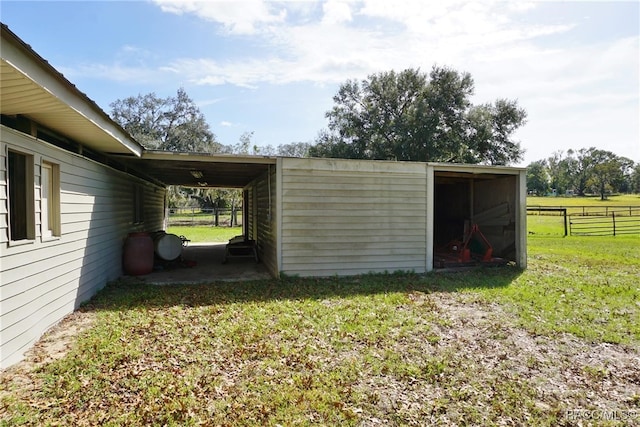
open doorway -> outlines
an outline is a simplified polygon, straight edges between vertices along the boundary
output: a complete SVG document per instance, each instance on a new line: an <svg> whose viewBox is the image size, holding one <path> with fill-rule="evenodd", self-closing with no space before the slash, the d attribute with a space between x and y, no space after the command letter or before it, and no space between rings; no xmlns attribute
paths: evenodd
<svg viewBox="0 0 640 427"><path fill-rule="evenodd" d="M155 253L154 271L144 277L145 282L156 284L187 283L211 283L219 281L232 281L266 279L271 277L264 264L259 262L256 244L247 246L248 237L247 228L249 223L246 203L248 191L240 189L198 189L199 191L183 189L169 189L168 193L179 191L188 196L181 199L173 199L166 209L165 230L152 233ZM177 249L170 247L178 245Z"/></svg>
<svg viewBox="0 0 640 427"><path fill-rule="evenodd" d="M237 194L234 200L204 209L197 204L193 212L182 212L182 222L197 224L203 220L211 227L221 232L213 238L192 238L194 230L174 230L170 205L166 203L165 230L183 236L188 241L184 252L188 255L197 244L202 243L222 245L223 251L213 251L211 255L204 255L202 259L211 269L211 275L237 264L246 267L248 271L258 266L260 270L265 270L272 276L277 276L278 271L275 253L276 247L275 221L277 217L274 207L277 158L273 157L217 154L146 151L138 158L129 157L121 159L140 173L166 187L177 186L209 191L217 191L222 188ZM223 264L225 252L224 247L233 239L240 236L244 239L255 241L255 250L260 262L256 264L255 257L234 258ZM211 205L217 197L212 197Z"/></svg>
<svg viewBox="0 0 640 427"><path fill-rule="evenodd" d="M434 215L434 268L449 268L483 264L495 265L516 262L516 210L518 180L516 175L484 173L472 173L452 171L436 171L434 175L435 180Z"/></svg>

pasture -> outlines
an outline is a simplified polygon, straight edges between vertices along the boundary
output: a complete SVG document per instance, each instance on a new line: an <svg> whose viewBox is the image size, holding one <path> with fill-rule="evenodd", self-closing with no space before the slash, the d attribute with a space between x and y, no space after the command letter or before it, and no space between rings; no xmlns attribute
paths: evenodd
<svg viewBox="0 0 640 427"><path fill-rule="evenodd" d="M640 236L608 237L562 237L538 233L528 236L529 269L483 268L455 273L365 275L345 278L307 279L287 277L280 280L202 285L150 286L138 281L114 282L44 337L24 362L2 373L0 399L0 425L425 425L573 425L596 418L598 425L631 425L640 423Z"/></svg>

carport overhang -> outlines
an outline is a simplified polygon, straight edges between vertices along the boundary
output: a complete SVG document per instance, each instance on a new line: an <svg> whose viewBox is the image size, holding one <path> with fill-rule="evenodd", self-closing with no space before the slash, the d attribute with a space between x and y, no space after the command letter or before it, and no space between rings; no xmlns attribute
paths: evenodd
<svg viewBox="0 0 640 427"><path fill-rule="evenodd" d="M261 175L268 171L269 167L276 164L277 158L268 156L259 156L176 152L156 151L144 151L140 157L120 157L120 161L158 182L167 186L172 185L201 188L244 188Z"/></svg>

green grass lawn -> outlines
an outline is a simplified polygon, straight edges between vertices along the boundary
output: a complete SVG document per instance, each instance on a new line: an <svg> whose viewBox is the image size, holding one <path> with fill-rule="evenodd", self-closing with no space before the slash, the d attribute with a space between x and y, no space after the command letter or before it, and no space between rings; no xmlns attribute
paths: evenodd
<svg viewBox="0 0 640 427"><path fill-rule="evenodd" d="M624 208L633 207L640 210L640 195L634 194L626 194L622 195L614 195L610 196L605 200L600 200L600 196L572 197L545 197L527 196L527 206L560 207L566 207L568 214L612 211L612 210L624 212Z"/></svg>
<svg viewBox="0 0 640 427"><path fill-rule="evenodd" d="M460 425L574 425L566 411L606 409L633 416L640 408L637 359L640 353L640 237L568 238L534 235L529 238L529 268L524 271L509 267L424 275L396 274L320 279L286 278L282 280L156 287L137 282L114 282L72 316L93 318L93 325L74 339L66 356L46 363L41 352L31 356L31 368L18 368L2 375L0 398L0 425L377 425L455 424Z"/></svg>
<svg viewBox="0 0 640 427"><path fill-rule="evenodd" d="M566 207L568 215L575 214L590 213L592 214L596 212L611 214L612 211L616 211L616 214L628 215L630 206L636 208L631 211L635 216L640 215L640 195L618 195L611 196L605 201L600 200L599 196L579 197L539 197L531 196L527 197L527 206L538 207ZM547 236L551 235L560 236L564 234L564 220L562 215L554 212L529 212L527 219L527 229L530 234Z"/></svg>
<svg viewBox="0 0 640 427"><path fill-rule="evenodd" d="M580 197L576 196L568 197L554 197L532 196L527 196L527 206L562 206L566 207L577 206L640 206L640 194L623 194L621 195L611 195L605 200L600 200L600 196L590 196Z"/></svg>
<svg viewBox="0 0 640 427"><path fill-rule="evenodd" d="M190 243L217 242L227 242L233 237L244 234L243 233L242 227L220 227L197 225L199 226L169 226L167 229L167 233L175 234L179 236L184 236L192 242Z"/></svg>

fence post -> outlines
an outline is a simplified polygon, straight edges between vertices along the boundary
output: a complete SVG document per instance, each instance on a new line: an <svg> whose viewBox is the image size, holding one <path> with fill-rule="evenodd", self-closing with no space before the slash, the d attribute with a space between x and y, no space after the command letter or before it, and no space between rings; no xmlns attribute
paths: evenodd
<svg viewBox="0 0 640 427"><path fill-rule="evenodd" d="M613 236L616 236L616 227L615 216L615 212L616 211L612 212L613 231Z"/></svg>
<svg viewBox="0 0 640 427"><path fill-rule="evenodd" d="M566 237L568 235L567 230L567 212L566 207L563 211L564 221L564 237Z"/></svg>
<svg viewBox="0 0 640 427"><path fill-rule="evenodd" d="M214 225L217 227L219 224L219 212L217 207L218 206L214 207Z"/></svg>

